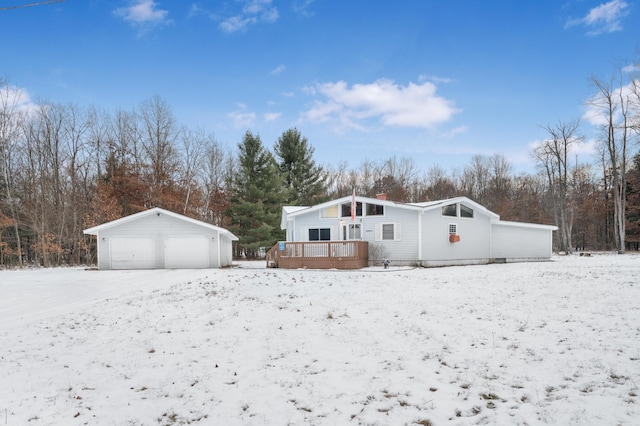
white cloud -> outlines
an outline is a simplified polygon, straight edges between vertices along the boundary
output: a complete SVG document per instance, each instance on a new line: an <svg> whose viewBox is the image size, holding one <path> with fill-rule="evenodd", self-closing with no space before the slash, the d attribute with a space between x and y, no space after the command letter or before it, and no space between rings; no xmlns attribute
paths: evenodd
<svg viewBox="0 0 640 426"><path fill-rule="evenodd" d="M239 110L234 111L227 114L227 117L231 119L235 128L248 128L252 126L256 118L256 114L253 112L246 111L246 106L242 104L239 104Z"/></svg>
<svg viewBox="0 0 640 426"><path fill-rule="evenodd" d="M593 35L597 35L605 33L609 33L622 30L622 18L628 15L628 4L623 0L612 0L591 9L587 15L581 18L571 19L566 23L565 27L569 27L579 25L583 25L590 29L586 34Z"/></svg>
<svg viewBox="0 0 640 426"><path fill-rule="evenodd" d="M453 80L449 78L435 76L427 75L424 74L419 76L419 81L423 82L426 81L430 81L436 83L440 83L447 84L453 82Z"/></svg>
<svg viewBox="0 0 640 426"><path fill-rule="evenodd" d="M281 117L282 113L278 112L267 112L269 113L265 113L264 116L265 121L270 122L275 121L279 118Z"/></svg>
<svg viewBox="0 0 640 426"><path fill-rule="evenodd" d="M315 0L302 0L300 1L295 1L292 6L293 11L298 14L305 17L309 17L314 16L314 12L310 10L310 6L312 5Z"/></svg>
<svg viewBox="0 0 640 426"><path fill-rule="evenodd" d="M220 25L221 29L226 32L234 32L238 31L243 30L250 25L254 24L258 21L253 17L234 16L227 19L223 21Z"/></svg>
<svg viewBox="0 0 640 426"><path fill-rule="evenodd" d="M6 110L6 113L24 113L28 114L35 111L37 108L37 104L33 102L27 90L19 87L8 85L3 86L5 87L0 86L0 110Z"/></svg>
<svg viewBox="0 0 640 426"><path fill-rule="evenodd" d="M254 25L260 22L272 23L276 21L279 17L278 9L271 4L273 0L242 0L243 6L240 12L223 20L219 25L222 30L226 32L233 32L246 30L247 27Z"/></svg>
<svg viewBox="0 0 640 426"><path fill-rule="evenodd" d="M631 64L622 68L622 71L626 73L632 73L640 71L640 65L636 64Z"/></svg>
<svg viewBox="0 0 640 426"><path fill-rule="evenodd" d="M272 75L278 75L280 74L286 70L286 66L284 65L280 65L273 70L271 72Z"/></svg>
<svg viewBox="0 0 640 426"><path fill-rule="evenodd" d="M451 139L457 136L457 135L464 134L468 133L468 126L460 126L449 130L442 135L443 138L447 139Z"/></svg>
<svg viewBox="0 0 640 426"><path fill-rule="evenodd" d="M406 86L400 86L391 80L381 79L369 84L355 84L350 87L343 81L332 83L324 83L306 87L303 91L312 96L322 96L325 100L316 100L311 108L303 113L303 119L313 122L333 122L338 129L351 128L363 130L367 128L366 124L367 120L377 120L384 126L431 128L439 124L449 121L458 110L453 106L453 102L440 96L436 95L436 86L428 81L421 84L410 83Z"/></svg>
<svg viewBox="0 0 640 426"><path fill-rule="evenodd" d="M167 10L160 10L156 8L156 3L152 0L135 0L130 7L117 8L114 12L115 15L121 17L125 20L137 25L146 24L156 24L164 22L167 18L168 12Z"/></svg>
<svg viewBox="0 0 640 426"><path fill-rule="evenodd" d="M118 17L122 18L132 26L138 29L138 36L143 36L154 27L171 24L172 20L168 19L168 10L157 9L157 4L152 0L130 0L131 6L119 8L114 10L113 14Z"/></svg>

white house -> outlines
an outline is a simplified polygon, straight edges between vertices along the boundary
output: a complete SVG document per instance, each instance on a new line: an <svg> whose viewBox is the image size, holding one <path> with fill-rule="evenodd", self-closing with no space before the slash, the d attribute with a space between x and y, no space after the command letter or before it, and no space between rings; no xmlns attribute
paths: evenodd
<svg viewBox="0 0 640 426"><path fill-rule="evenodd" d="M338 241L359 240L368 242L369 264L386 259L395 264L434 266L477 264L496 262L534 261L550 260L552 252L552 233L558 227L546 225L501 221L499 216L477 203L465 197L422 203L401 203L389 201L383 197L377 199L349 196L310 207L283 207L281 228L286 231L286 242Z"/></svg>
<svg viewBox="0 0 640 426"><path fill-rule="evenodd" d="M232 242L239 239L228 230L178 214L159 208L153 208L84 230L85 234L96 235L97 241L98 265L99 269L175 269L198 268L216 268L232 265Z"/></svg>

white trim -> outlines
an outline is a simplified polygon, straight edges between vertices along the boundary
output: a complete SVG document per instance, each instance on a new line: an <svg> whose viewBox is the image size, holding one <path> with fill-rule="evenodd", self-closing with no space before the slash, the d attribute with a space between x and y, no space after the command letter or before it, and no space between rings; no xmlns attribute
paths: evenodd
<svg viewBox="0 0 640 426"><path fill-rule="evenodd" d="M504 226L517 227L530 228L544 230L549 230L554 231L558 230L558 227L553 225L533 224L531 223L519 222L503 221L492 222L492 226Z"/></svg>

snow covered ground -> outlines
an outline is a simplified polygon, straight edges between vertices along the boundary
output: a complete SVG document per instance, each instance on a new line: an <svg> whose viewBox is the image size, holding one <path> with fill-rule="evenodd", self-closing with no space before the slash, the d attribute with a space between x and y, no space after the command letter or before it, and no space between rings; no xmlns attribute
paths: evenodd
<svg viewBox="0 0 640 426"><path fill-rule="evenodd" d="M349 271L281 270L263 269L264 263L241 262L235 269L174 271L91 271L78 268L0 271L0 425L162 425L185 424L220 425L412 425L473 424L640 425L640 255L595 254L590 257L554 257L552 262L420 269L400 268Z"/></svg>

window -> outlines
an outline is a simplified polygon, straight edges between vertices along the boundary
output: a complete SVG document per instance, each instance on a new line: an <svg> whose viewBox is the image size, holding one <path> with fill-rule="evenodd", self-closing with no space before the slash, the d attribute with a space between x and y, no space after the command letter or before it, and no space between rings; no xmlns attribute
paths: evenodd
<svg viewBox="0 0 640 426"><path fill-rule="evenodd" d="M338 211L339 213L338 205L334 205L334 206L327 207L321 210L320 215L321 218L338 218Z"/></svg>
<svg viewBox="0 0 640 426"><path fill-rule="evenodd" d="M474 216L474 210L462 204L460 204L460 217L467 218L473 218Z"/></svg>
<svg viewBox="0 0 640 426"><path fill-rule="evenodd" d="M394 228L394 224L382 224L382 240L394 240L395 238Z"/></svg>
<svg viewBox="0 0 640 426"><path fill-rule="evenodd" d="M456 217L457 215L457 205L455 204L449 204L451 205L443 206L442 209L442 215L445 216L449 216Z"/></svg>
<svg viewBox="0 0 640 426"><path fill-rule="evenodd" d="M366 215L369 216L384 215L384 207L383 205L371 204L366 204Z"/></svg>
<svg viewBox="0 0 640 426"><path fill-rule="evenodd" d="M470 218L474 218L474 210L462 204L451 204L442 207L442 215L445 216L455 217Z"/></svg>
<svg viewBox="0 0 640 426"><path fill-rule="evenodd" d="M457 234L457 224L450 224L448 225L449 229L449 234Z"/></svg>
<svg viewBox="0 0 640 426"><path fill-rule="evenodd" d="M375 241L399 241L401 238L401 223L380 223L375 225Z"/></svg>
<svg viewBox="0 0 640 426"><path fill-rule="evenodd" d="M345 203L341 205L341 217L351 217L351 203ZM357 201L356 205L356 209L355 216L362 216L362 203Z"/></svg>
<svg viewBox="0 0 640 426"><path fill-rule="evenodd" d="M309 241L330 241L330 228L309 228L308 232L309 234Z"/></svg>

